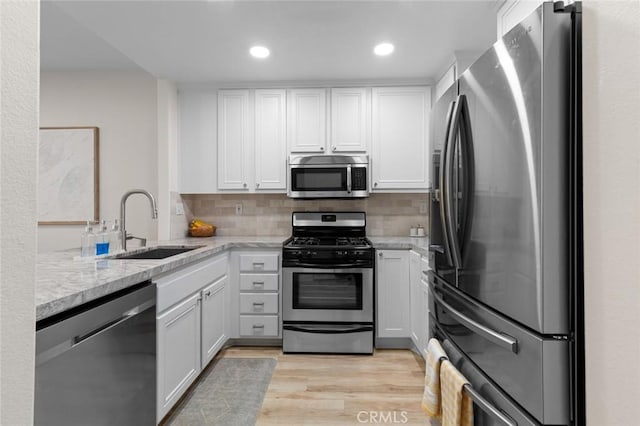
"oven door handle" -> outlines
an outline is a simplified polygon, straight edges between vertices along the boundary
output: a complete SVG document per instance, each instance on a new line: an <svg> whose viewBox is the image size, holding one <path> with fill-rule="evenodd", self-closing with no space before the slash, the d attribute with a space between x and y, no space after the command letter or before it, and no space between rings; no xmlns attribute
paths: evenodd
<svg viewBox="0 0 640 426"><path fill-rule="evenodd" d="M284 269L289 268L303 268L326 269L332 269L351 268L368 269L372 267L365 264L332 264L327 265L308 263L296 263L295 266L283 266Z"/></svg>
<svg viewBox="0 0 640 426"><path fill-rule="evenodd" d="M283 325L284 330L321 334L342 334L373 331L373 325L360 325L356 327L339 328L325 327L321 325L320 326L304 325L306 326L290 325Z"/></svg>

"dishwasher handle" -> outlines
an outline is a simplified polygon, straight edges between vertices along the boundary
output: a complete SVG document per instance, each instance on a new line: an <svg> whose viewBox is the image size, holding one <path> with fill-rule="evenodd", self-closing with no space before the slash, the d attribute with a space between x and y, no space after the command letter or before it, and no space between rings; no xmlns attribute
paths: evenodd
<svg viewBox="0 0 640 426"><path fill-rule="evenodd" d="M72 339L73 343L71 347L75 346L93 337L103 333L125 322L133 317L138 314L155 305L155 302L149 301L135 307L124 314L120 317L106 323L83 335L76 336Z"/></svg>

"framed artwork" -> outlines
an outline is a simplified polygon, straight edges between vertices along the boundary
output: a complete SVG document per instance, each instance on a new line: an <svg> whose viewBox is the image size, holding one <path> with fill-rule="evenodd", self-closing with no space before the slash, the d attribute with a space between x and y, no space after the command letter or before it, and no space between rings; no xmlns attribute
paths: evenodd
<svg viewBox="0 0 640 426"><path fill-rule="evenodd" d="M42 127L39 132L38 167L38 195L37 208L39 225L84 224L88 220L99 221L99 127Z"/></svg>

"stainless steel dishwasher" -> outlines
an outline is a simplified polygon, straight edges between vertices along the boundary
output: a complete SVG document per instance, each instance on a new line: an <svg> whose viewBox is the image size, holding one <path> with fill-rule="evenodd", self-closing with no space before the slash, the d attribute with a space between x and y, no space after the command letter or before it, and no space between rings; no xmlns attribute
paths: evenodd
<svg viewBox="0 0 640 426"><path fill-rule="evenodd" d="M155 285L147 282L106 297L37 323L36 338L35 401L34 424L41 425L155 425L156 417L156 321L155 317L156 291Z"/></svg>

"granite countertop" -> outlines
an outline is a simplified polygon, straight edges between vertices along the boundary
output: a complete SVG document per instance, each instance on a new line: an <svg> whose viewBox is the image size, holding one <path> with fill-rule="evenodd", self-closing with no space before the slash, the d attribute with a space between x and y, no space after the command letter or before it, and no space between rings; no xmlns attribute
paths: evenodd
<svg viewBox="0 0 640 426"><path fill-rule="evenodd" d="M280 248L287 237L237 237L188 238L161 242L149 245L186 245L193 246L200 245L204 247L164 259L125 260L104 258L98 259L77 259L78 250L71 250L38 254L35 292L36 306L36 321L40 320L152 278L184 265L232 248ZM424 255L428 254L428 238L400 237L370 237L374 247L381 249L413 249Z"/></svg>

